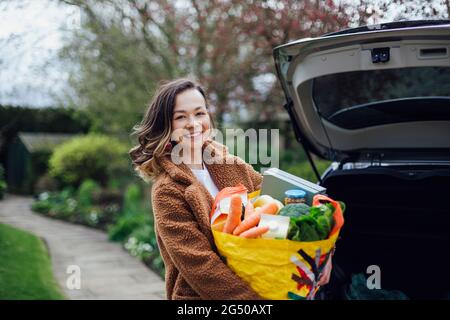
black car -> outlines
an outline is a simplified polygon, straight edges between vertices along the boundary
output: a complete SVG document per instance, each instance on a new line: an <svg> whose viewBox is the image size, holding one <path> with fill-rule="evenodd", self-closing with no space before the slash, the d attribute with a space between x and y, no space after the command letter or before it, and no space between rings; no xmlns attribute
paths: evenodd
<svg viewBox="0 0 450 320"><path fill-rule="evenodd" d="M308 155L312 154L333 161L332 166L319 178L319 183L327 189L327 194L346 203L345 224L338 242L334 262L335 270L330 283L332 298L339 298L348 290L352 275L362 273L369 277L368 268L374 265L380 268L382 290L399 290L410 299L450 299L450 27L450 20L440 21L415 21L391 23L345 30L315 38L302 39L274 48L274 55L279 79L286 96L286 108L290 116L297 140L303 145Z"/></svg>

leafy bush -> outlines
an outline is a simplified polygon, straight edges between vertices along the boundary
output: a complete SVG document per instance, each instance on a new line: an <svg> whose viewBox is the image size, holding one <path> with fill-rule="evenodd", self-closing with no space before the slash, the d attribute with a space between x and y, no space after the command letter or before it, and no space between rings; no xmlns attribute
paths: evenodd
<svg viewBox="0 0 450 320"><path fill-rule="evenodd" d="M102 229L103 230L107 231L109 226L114 224L117 222L121 215L120 207L118 204L114 203L109 203L111 204L101 205L103 206L98 206L99 210L97 214L98 219L97 222L97 227Z"/></svg>
<svg viewBox="0 0 450 320"><path fill-rule="evenodd" d="M52 107L44 108L8 106L0 105L0 127L3 131L3 137L7 139L18 131L31 132L43 132L72 133L87 132L92 124L85 110L78 108L68 108Z"/></svg>
<svg viewBox="0 0 450 320"><path fill-rule="evenodd" d="M115 241L123 241L127 239L132 233L135 230L141 226L148 224L150 224L150 218L148 214L139 214L137 215L125 215L119 218L116 224L110 227L108 231L109 239Z"/></svg>
<svg viewBox="0 0 450 320"><path fill-rule="evenodd" d="M94 204L101 205L107 205L113 203L119 206L120 207L122 207L123 199L123 194L119 191L121 190L112 190L105 188L101 188L101 189L94 191L92 195L92 199Z"/></svg>
<svg viewBox="0 0 450 320"><path fill-rule="evenodd" d="M110 177L117 175L123 175L123 173L128 171L128 167L127 146L116 139L108 136L96 134L90 134L85 136L75 138L58 146L54 151L49 161L49 171L51 175L70 185L79 186L82 181L88 179L92 179L99 182L102 186L106 186Z"/></svg>
<svg viewBox="0 0 450 320"><path fill-rule="evenodd" d="M115 224L119 218L120 214L120 208L114 204L103 206L90 206L92 207L82 209L78 218L78 223L84 224L86 225L104 230L107 230L109 226Z"/></svg>
<svg viewBox="0 0 450 320"><path fill-rule="evenodd" d="M33 211L40 213L47 214L53 206L51 202L48 198L49 196L47 192L44 192L39 195L39 201L34 202L31 207Z"/></svg>
<svg viewBox="0 0 450 320"><path fill-rule="evenodd" d="M93 203L93 196L94 192L99 190L100 186L95 181L91 179L86 179L88 180L83 181L78 190L78 196L77 194L78 201L80 206L87 207L92 205Z"/></svg>
<svg viewBox="0 0 450 320"><path fill-rule="evenodd" d="M5 181L4 180L0 180L0 199L3 199L4 198L4 194L7 188L7 185Z"/></svg>
<svg viewBox="0 0 450 320"><path fill-rule="evenodd" d="M77 202L75 199L75 190L71 187L65 187L62 191L58 192L47 192L41 193L38 197L39 201L33 203L32 208L33 210L38 209L42 210L37 212L49 213L48 215L56 217L68 217L75 212L77 206Z"/></svg>
<svg viewBox="0 0 450 320"><path fill-rule="evenodd" d="M317 182L317 178L309 162L310 161L304 161L296 164L282 169L292 174L312 182ZM323 160L314 160L316 166L318 171L319 171L319 174L323 174L324 171L328 168L331 163L331 162Z"/></svg>
<svg viewBox="0 0 450 320"><path fill-rule="evenodd" d="M116 178L117 177L113 177L109 179L108 185L108 189L115 190L116 190L120 189L121 183L120 179Z"/></svg>
<svg viewBox="0 0 450 320"><path fill-rule="evenodd" d="M54 191L58 190L59 186L58 181L47 173L39 177L34 187L34 194L37 195L47 191Z"/></svg>
<svg viewBox="0 0 450 320"><path fill-rule="evenodd" d="M145 223L137 228L131 233L130 237L135 237L138 241L148 243L152 245L152 246L156 244L156 239L152 223ZM150 222L150 220L147 221Z"/></svg>
<svg viewBox="0 0 450 320"><path fill-rule="evenodd" d="M124 214L138 214L140 210L140 204L142 197L141 189L140 189L139 185L135 184L130 184L127 188L124 195L124 203L123 210Z"/></svg>
<svg viewBox="0 0 450 320"><path fill-rule="evenodd" d="M144 224L135 229L127 239L123 246L134 256L136 256L143 260L151 258L158 249L156 244L155 246L155 237L154 233L153 228L150 224Z"/></svg>
<svg viewBox="0 0 450 320"><path fill-rule="evenodd" d="M74 192L73 188L67 186L65 189L59 192L44 192L38 195L37 201L33 203L31 207L33 211L49 215L55 217L66 217L71 215L76 209L77 201L73 198Z"/></svg>
<svg viewBox="0 0 450 320"><path fill-rule="evenodd" d="M138 257L150 268L159 273L161 277L164 277L165 270L163 261L160 255L153 224L152 219L148 219L149 223L144 224L136 228L124 242L124 248L129 251L131 255Z"/></svg>
<svg viewBox="0 0 450 320"><path fill-rule="evenodd" d="M4 170L2 166L0 164L0 199L2 199L4 198L4 194L6 190L7 186L6 182L4 180Z"/></svg>
<svg viewBox="0 0 450 320"><path fill-rule="evenodd" d="M120 209L119 205L112 203L100 205L86 205L90 202L87 189L88 189L95 185L86 182L85 190L79 190L75 192L72 187L68 187L60 192L46 192L39 194L37 201L32 204L32 210L39 213L45 214L51 217L62 219L70 222L77 223L101 229L106 230L108 226L116 223L120 215ZM81 197L85 203L81 205L78 199Z"/></svg>
<svg viewBox="0 0 450 320"><path fill-rule="evenodd" d="M307 158L304 152L300 146L299 144L298 147L291 149L286 149L281 151L283 152L280 152L280 163L285 166L291 166L297 164L297 163L307 161Z"/></svg>

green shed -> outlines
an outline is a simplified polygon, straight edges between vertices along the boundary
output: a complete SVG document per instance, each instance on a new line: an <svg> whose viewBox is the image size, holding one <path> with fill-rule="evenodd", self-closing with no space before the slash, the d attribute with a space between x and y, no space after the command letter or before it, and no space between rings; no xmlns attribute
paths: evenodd
<svg viewBox="0 0 450 320"><path fill-rule="evenodd" d="M80 134L51 133L33 132L18 132L8 149L8 153L6 157L6 179L8 187L8 192L23 194L32 194L34 186L38 178L46 172L48 167L48 160L54 148L60 144L79 135Z"/></svg>

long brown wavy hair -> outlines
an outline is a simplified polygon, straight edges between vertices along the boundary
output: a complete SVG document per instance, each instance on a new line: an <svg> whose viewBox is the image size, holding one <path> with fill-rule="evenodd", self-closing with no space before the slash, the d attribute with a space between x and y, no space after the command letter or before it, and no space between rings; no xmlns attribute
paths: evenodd
<svg viewBox="0 0 450 320"><path fill-rule="evenodd" d="M202 94L205 100L211 125L210 130L215 127L214 122L208 107L208 101L205 91L198 83L193 80L185 78L181 78L170 81L164 81L160 83L152 99L140 124L134 126L131 135L137 135L139 144L130 149L129 153L134 169L137 173L144 181L149 182L162 171L155 159L160 156L163 156L170 153L166 146L170 143L173 144L171 140L173 112L175 107L176 95L190 89L196 89Z"/></svg>

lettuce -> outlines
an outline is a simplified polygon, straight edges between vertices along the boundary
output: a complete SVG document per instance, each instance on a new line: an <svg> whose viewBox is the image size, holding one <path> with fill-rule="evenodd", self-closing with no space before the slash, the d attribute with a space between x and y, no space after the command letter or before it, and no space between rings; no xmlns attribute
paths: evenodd
<svg viewBox="0 0 450 320"><path fill-rule="evenodd" d="M334 207L328 203L313 207L309 207L309 213L298 216L290 216L290 222L287 239L297 241L315 241L322 240L327 238L334 225Z"/></svg>

